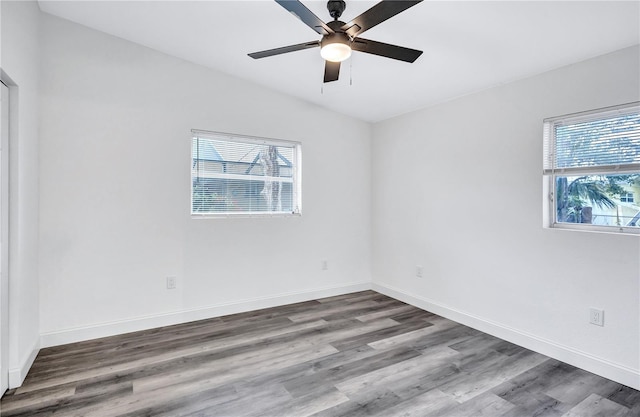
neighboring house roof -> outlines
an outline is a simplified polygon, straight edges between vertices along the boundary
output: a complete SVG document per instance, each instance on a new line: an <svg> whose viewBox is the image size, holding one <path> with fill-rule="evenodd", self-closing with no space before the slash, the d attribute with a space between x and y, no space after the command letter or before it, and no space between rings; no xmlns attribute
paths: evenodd
<svg viewBox="0 0 640 417"><path fill-rule="evenodd" d="M245 147L241 146L237 147L228 147L223 146L221 152L213 144L217 141L208 139L195 140L195 146L192 147L192 157L194 160L213 161L248 164L252 166L258 162L261 151L266 147L263 145L250 145ZM280 161L279 166L292 167L292 162L281 152L284 150L279 147L276 150L277 156Z"/></svg>
<svg viewBox="0 0 640 417"><path fill-rule="evenodd" d="M210 141L206 140L197 140L197 145L192 147L192 158L195 159L213 161L224 161L223 158Z"/></svg>

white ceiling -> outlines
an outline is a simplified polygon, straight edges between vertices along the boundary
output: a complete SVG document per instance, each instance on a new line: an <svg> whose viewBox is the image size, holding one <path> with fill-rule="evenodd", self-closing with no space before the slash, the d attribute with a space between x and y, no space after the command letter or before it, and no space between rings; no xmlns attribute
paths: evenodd
<svg viewBox="0 0 640 417"><path fill-rule="evenodd" d="M247 53L320 39L318 35L273 1L60 1L40 0L40 10L189 61L212 68L366 121L375 122L404 113L640 43L640 1L425 1L362 34L365 38L423 50L423 55L411 64L357 52L342 65L339 81L322 85L324 63L317 48L256 60L248 57ZM347 22L374 5L376 1L347 0L347 7L341 19ZM326 9L326 1L303 0L304 4L324 21L331 20Z"/></svg>

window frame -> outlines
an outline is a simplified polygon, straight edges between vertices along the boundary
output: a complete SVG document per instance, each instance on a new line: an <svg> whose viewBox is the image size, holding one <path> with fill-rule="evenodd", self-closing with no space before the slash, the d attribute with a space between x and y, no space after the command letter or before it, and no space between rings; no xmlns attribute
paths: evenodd
<svg viewBox="0 0 640 417"><path fill-rule="evenodd" d="M640 226L618 226L596 225L588 223L579 223L561 222L557 221L556 182L558 177L563 177L589 175L611 175L634 174L640 173L640 163L635 162L624 164L597 165L582 167L556 168L554 160L556 148L555 126L560 125L607 119L617 114L627 114L640 112L640 101L619 105L547 118L543 120L543 192L545 199L543 215L543 227L548 228L586 231L595 232L605 232L619 234L640 235Z"/></svg>
<svg viewBox="0 0 640 417"><path fill-rule="evenodd" d="M301 184L302 170L302 142L296 141L253 136L231 133L195 129L191 129L190 142L191 140L190 151L190 207L189 212L192 219L248 218L279 217L297 217L302 215L302 188ZM244 211L236 212L232 211L199 213L193 211L194 183L195 178L194 174L193 139L197 137L214 140L275 146L293 148L292 173L292 203L294 208L291 212L255 211ZM259 179L260 175L255 177Z"/></svg>
<svg viewBox="0 0 640 417"><path fill-rule="evenodd" d="M623 195L621 195L620 200L621 202L630 203L635 203L635 201L634 194L631 192L627 192Z"/></svg>

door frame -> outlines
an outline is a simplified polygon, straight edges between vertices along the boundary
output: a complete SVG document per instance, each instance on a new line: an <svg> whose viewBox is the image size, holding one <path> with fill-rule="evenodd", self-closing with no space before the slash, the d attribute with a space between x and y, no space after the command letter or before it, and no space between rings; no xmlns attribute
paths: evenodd
<svg viewBox="0 0 640 417"><path fill-rule="evenodd" d="M9 235L8 231L9 189L9 102L10 91L9 87L0 80L1 97L0 104L0 397L9 387L9 304L8 250L9 244L8 239Z"/></svg>

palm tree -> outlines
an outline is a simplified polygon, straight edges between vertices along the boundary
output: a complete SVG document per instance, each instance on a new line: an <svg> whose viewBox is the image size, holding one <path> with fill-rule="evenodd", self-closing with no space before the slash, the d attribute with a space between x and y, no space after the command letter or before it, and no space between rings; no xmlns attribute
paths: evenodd
<svg viewBox="0 0 640 417"><path fill-rule="evenodd" d="M615 208L616 204L610 199L602 182L595 179L589 176L581 176L569 182L567 177L557 177L556 189L557 199L557 222L583 223L582 212L586 202L593 204L601 208Z"/></svg>

